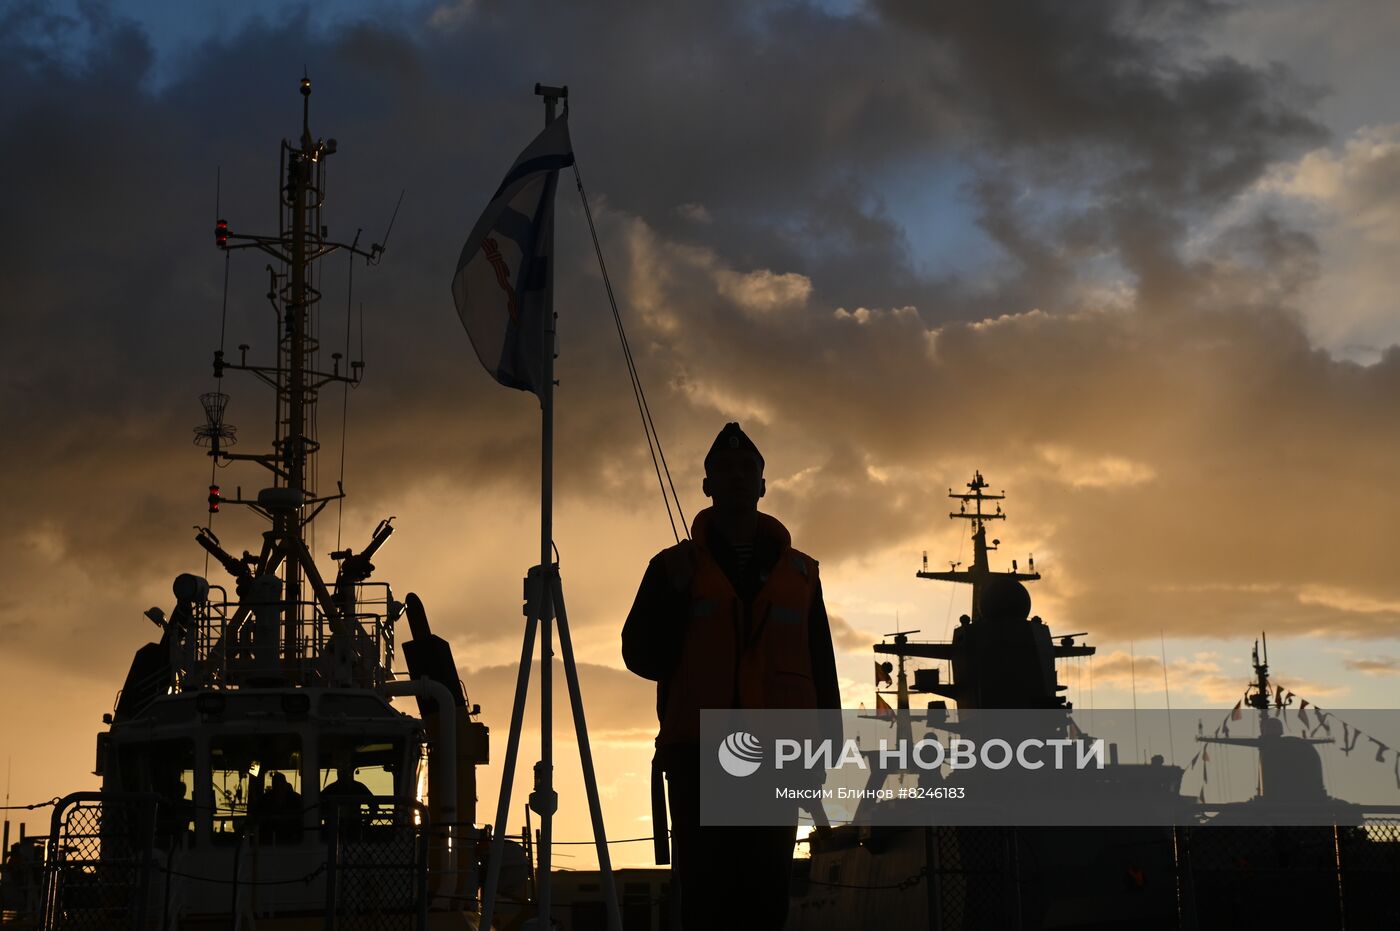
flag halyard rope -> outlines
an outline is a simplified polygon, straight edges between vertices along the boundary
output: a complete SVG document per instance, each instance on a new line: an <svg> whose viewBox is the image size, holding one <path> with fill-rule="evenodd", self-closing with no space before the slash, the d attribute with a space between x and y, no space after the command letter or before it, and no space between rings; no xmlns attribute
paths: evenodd
<svg viewBox="0 0 1400 931"><path fill-rule="evenodd" d="M679 543L682 531L689 540L689 528L662 447L638 372L608 273L591 211L575 157L573 165L575 179L616 328L618 334L648 446L675 540ZM680 531L676 530L676 514L680 518ZM675 516L672 511L672 500L675 504Z"/></svg>

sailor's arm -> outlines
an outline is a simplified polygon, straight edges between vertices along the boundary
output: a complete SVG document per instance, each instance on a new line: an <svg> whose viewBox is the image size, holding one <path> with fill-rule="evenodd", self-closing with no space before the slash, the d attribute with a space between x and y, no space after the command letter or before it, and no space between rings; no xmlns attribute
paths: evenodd
<svg viewBox="0 0 1400 931"><path fill-rule="evenodd" d="M809 645L813 679L817 695L818 708L840 709L841 702L834 650L828 617L824 604L820 581L818 578L808 618Z"/></svg>
<svg viewBox="0 0 1400 931"><path fill-rule="evenodd" d="M622 655L627 668L634 673L648 679L659 681L669 678L678 665L682 649L688 598L687 592L677 591L659 555L648 566L622 632Z"/></svg>

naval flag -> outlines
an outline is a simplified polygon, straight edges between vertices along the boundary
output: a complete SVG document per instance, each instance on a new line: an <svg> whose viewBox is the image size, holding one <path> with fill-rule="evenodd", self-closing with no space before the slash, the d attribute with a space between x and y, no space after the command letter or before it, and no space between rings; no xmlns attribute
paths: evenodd
<svg viewBox="0 0 1400 931"><path fill-rule="evenodd" d="M460 255L452 284L454 302L480 361L500 384L544 396L543 354L554 350L546 344L546 329L551 330L551 305L554 202L558 171L574 163L566 116L553 120L518 157L469 235Z"/></svg>

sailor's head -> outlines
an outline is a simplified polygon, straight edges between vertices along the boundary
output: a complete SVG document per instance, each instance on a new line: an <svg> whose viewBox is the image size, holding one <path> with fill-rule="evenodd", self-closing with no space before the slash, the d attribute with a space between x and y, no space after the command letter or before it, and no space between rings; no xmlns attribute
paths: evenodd
<svg viewBox="0 0 1400 931"><path fill-rule="evenodd" d="M766 493L766 485L763 477L764 459L756 446L736 422L729 422L718 434L704 460L705 476L702 485L703 494L712 499L715 506L724 509L756 509L758 500Z"/></svg>
<svg viewBox="0 0 1400 931"><path fill-rule="evenodd" d="M280 772L274 772L271 777L270 785L272 789L280 789L288 786L288 781L285 775Z"/></svg>

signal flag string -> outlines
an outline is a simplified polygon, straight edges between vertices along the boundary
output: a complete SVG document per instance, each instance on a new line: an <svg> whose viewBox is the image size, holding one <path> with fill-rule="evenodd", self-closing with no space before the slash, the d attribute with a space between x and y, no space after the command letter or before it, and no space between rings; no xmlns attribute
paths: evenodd
<svg viewBox="0 0 1400 931"><path fill-rule="evenodd" d="M1390 746L1339 717L1334 712L1327 712L1283 686L1276 686L1274 704L1279 720L1287 727L1287 711L1294 697L1298 697L1300 702L1296 712L1301 732L1311 739L1321 732L1332 738L1332 718L1336 717L1342 728L1342 740L1337 744L1342 753L1349 757L1363 735L1375 746L1374 762L1385 764L1387 752L1392 754L1396 785L1400 790L1400 750ZM1229 722L1243 720L1244 702L1242 698L1225 716L1220 725L1215 728L1213 737L1230 736ZM1203 769L1203 779L1208 779L1205 765L1211 761L1207 750L1203 749L1195 754L1186 768L1189 773L1200 761ZM1228 780L1228 756L1222 755L1220 761L1227 769ZM1198 720L1198 735L1204 735L1203 727ZM1328 761L1324 755L1322 761L1325 768ZM1316 718L1315 722L1309 718L1309 713Z"/></svg>

